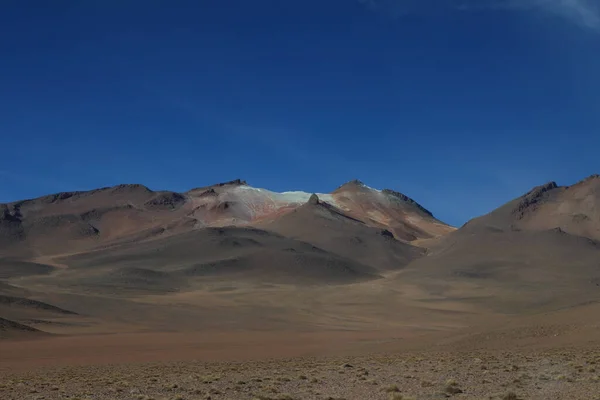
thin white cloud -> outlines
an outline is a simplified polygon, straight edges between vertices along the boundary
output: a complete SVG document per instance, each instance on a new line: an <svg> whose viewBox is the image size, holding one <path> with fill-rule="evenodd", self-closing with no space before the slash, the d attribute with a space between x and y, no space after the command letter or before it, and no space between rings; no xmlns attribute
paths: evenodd
<svg viewBox="0 0 600 400"><path fill-rule="evenodd" d="M600 0L357 0L361 3L373 9L386 12L396 16L418 13L433 13L445 10L461 10L465 11L481 9L502 9L520 11L551 13L567 19L583 27L595 30L600 32Z"/></svg>
<svg viewBox="0 0 600 400"><path fill-rule="evenodd" d="M541 3L539 6L544 9L561 15L579 24L592 29L600 30L600 8L598 0L537 0Z"/></svg>

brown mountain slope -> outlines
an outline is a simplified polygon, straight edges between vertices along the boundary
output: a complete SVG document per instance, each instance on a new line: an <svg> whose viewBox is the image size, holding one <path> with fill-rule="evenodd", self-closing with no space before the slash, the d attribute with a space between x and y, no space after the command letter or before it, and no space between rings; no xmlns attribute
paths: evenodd
<svg viewBox="0 0 600 400"><path fill-rule="evenodd" d="M79 320L81 316L72 311L61 308L48 303L23 297L7 295L0 295L0 316L15 323L24 325L28 328L33 328L37 325L54 325L58 324L65 325L70 323L75 320ZM36 331L34 329L27 331ZM13 324L12 328L16 328Z"/></svg>
<svg viewBox="0 0 600 400"><path fill-rule="evenodd" d="M409 200L390 201L379 191L361 186L360 193L347 191L322 196L324 200L303 192L278 193L251 187L238 180L181 193L153 192L141 185L126 185L89 192L66 193L4 206L0 246L0 278L4 279L5 305L0 301L0 315L18 323L45 324L43 329L53 333L147 329L180 329L218 326L220 321L242 327L266 324L321 327L330 324L341 327L371 323L372 312L340 315L325 297L341 295L338 302L347 303L344 287L361 292L360 286L376 282L423 254L423 250L399 240L385 227L392 221L376 220L370 210L403 210L402 219L418 214L430 221L435 220ZM75 312L80 315L54 317L48 310L24 306L14 300L20 293ZM344 208L335 200L342 193ZM367 294L365 309L373 307ZM93 234L89 234L82 226L92 226ZM325 304L320 311L314 307L320 303ZM314 300L313 290L321 300Z"/></svg>
<svg viewBox="0 0 600 400"><path fill-rule="evenodd" d="M482 232L476 235L468 234L456 234L428 256L415 261L408 266L405 273L398 276L405 283L414 283L433 296L432 301L466 301L498 311L517 314L528 311L550 310L600 300L600 244L589 239L570 235L562 231L554 230L539 232Z"/></svg>
<svg viewBox="0 0 600 400"><path fill-rule="evenodd" d="M52 273L56 268L50 265L40 263L18 260L20 259L6 258L0 258L0 279L14 278L14 277L34 275L44 275Z"/></svg>
<svg viewBox="0 0 600 400"><path fill-rule="evenodd" d="M21 309L26 309L37 310L43 312L58 314L69 315L76 315L76 313L74 312L57 307L50 304L35 300L20 297L4 295L0 295L0 309L4 308Z"/></svg>
<svg viewBox="0 0 600 400"><path fill-rule="evenodd" d="M348 283L379 278L377 269L326 251L307 243L284 237L271 232L251 228L224 227L220 228L206 228L141 243L131 243L108 249L74 255L59 260L69 267L56 276L56 286L86 288L97 292L108 291L145 291L164 292L187 290L203 282L219 280L274 283L315 284ZM47 285L51 277L42 279Z"/></svg>
<svg viewBox="0 0 600 400"><path fill-rule="evenodd" d="M39 336L47 335L47 333L41 331L35 328L6 319L0 317L0 339L18 338L20 339Z"/></svg>
<svg viewBox="0 0 600 400"><path fill-rule="evenodd" d="M349 215L370 225L390 230L397 238L409 242L419 239L428 239L442 236L455 230L436 219L432 213L404 194L389 189L377 190L369 187L359 181L351 181L341 186L332 193L335 203Z"/></svg>
<svg viewBox="0 0 600 400"><path fill-rule="evenodd" d="M339 209L321 201L314 194L308 203L274 220L261 225L265 229L276 232L288 237L308 242L331 252L376 268L383 271L402 268L411 261L423 255L423 250L394 239L393 235L390 231L371 227L362 222L347 215Z"/></svg>
<svg viewBox="0 0 600 400"><path fill-rule="evenodd" d="M72 195L61 195L4 207L4 247L0 246L0 291L10 298L26 297L79 313L61 316L37 308L8 306L0 309L1 317L26 325L37 319L56 324L42 329L51 333L132 332L146 330L261 329L328 329L332 330L399 329L408 334L426 331L451 331L459 327L503 321L507 314L530 314L566 308L600 300L600 248L594 238L575 235L594 231L596 177L563 189L551 184L538 188L483 217L472 221L456 231L436 220L432 214L404 195L373 189L358 182L350 182L332 193L312 196L303 192L278 193L250 187L240 180L197 189L185 193L153 192L139 186L128 186ZM77 228L91 208L108 212L94 211L96 235L77 235ZM410 243L446 233L426 254ZM586 214L585 225L574 225L561 219L570 214ZM74 223L41 224L48 216L59 220L68 214ZM78 327L60 328L58 323L78 323Z"/></svg>
<svg viewBox="0 0 600 400"><path fill-rule="evenodd" d="M487 215L468 222L464 228L475 232L483 228L506 230L544 230L559 228L574 235L587 237L600 240L600 175L593 175L571 186L559 186L554 182L539 186L522 196L508 203Z"/></svg>
<svg viewBox="0 0 600 400"><path fill-rule="evenodd" d="M183 216L182 206L186 199L181 195L170 192L153 192L141 185L121 185L111 188L106 188L85 192L66 192L34 199L0 205L0 250L4 256L8 254L23 257L31 257L90 249L111 241L149 229L162 226Z"/></svg>
<svg viewBox="0 0 600 400"><path fill-rule="evenodd" d="M0 205L0 256L32 260L58 254L79 252L116 245L126 242L138 242L212 226L247 226L267 220L271 221L299 207L308 201L310 194L303 192L287 192L279 193L251 187L241 180L228 182L191 190L185 193L162 191L155 192L142 185L123 185L84 192L67 192ZM348 215L368 225L392 231L398 239L409 241L420 238L436 237L454 229L438 221L408 197L389 191L379 191L360 184L346 184L331 194L320 195L323 201L342 210Z"/></svg>
<svg viewBox="0 0 600 400"><path fill-rule="evenodd" d="M466 301L504 312L513 313L556 309L600 300L600 243L596 240L600 224L596 212L600 203L598 195L599 180L596 176L569 187L559 187L553 183L537 187L526 194L483 216L470 221L457 231L444 237L430 250L428 255L410 264L405 273L397 276L404 281L413 283L434 296L431 301L446 300Z"/></svg>

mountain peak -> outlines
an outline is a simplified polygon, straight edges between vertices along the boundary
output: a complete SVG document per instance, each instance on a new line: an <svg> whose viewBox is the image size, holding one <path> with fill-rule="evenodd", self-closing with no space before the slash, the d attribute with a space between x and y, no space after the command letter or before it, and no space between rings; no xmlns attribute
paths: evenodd
<svg viewBox="0 0 600 400"><path fill-rule="evenodd" d="M367 187L363 182L357 179L353 179L339 186L337 190L347 187L357 187L355 186L362 187Z"/></svg>
<svg viewBox="0 0 600 400"><path fill-rule="evenodd" d="M138 191L143 192L150 193L153 191L146 186L141 184L120 184L110 188L113 192L117 193L128 192ZM64 194L72 194L69 192L67 193L61 193Z"/></svg>
<svg viewBox="0 0 600 400"><path fill-rule="evenodd" d="M214 194L214 188L219 188L229 186L247 186L247 182L244 180L238 178L233 180L214 184L208 186L198 187L189 190L188 193L196 193L201 191L204 194L210 194L210 193Z"/></svg>

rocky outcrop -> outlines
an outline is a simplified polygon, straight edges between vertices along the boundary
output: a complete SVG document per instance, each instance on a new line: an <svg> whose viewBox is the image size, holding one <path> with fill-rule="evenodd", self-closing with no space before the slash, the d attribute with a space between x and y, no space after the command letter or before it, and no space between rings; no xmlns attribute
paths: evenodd
<svg viewBox="0 0 600 400"><path fill-rule="evenodd" d="M201 193L197 196L195 197L213 197L218 196L218 193L212 188L210 188Z"/></svg>
<svg viewBox="0 0 600 400"><path fill-rule="evenodd" d="M523 196L513 211L517 218L517 219L521 219L524 217L527 210L535 209L544 200L546 193L547 193L559 187L555 182L550 182L543 185L536 187L529 192Z"/></svg>
<svg viewBox="0 0 600 400"><path fill-rule="evenodd" d="M144 205L151 208L160 208L173 209L178 207L186 201L185 196L175 192L163 192L155 197L149 200Z"/></svg>
<svg viewBox="0 0 600 400"><path fill-rule="evenodd" d="M382 192L396 199L406 203L417 208L419 210L431 217L433 217L433 214L428 210L411 198L399 192L389 189L384 189Z"/></svg>
<svg viewBox="0 0 600 400"><path fill-rule="evenodd" d="M219 187L232 185L236 186L247 185L247 182L244 180L239 179L235 179L235 180L230 181L216 184L212 186L214 186Z"/></svg>
<svg viewBox="0 0 600 400"><path fill-rule="evenodd" d="M150 193L154 192L147 187L143 185L139 184L122 184L116 186L112 188L112 192L115 193L120 193L135 192L137 191L145 193Z"/></svg>
<svg viewBox="0 0 600 400"><path fill-rule="evenodd" d="M386 229L384 229L380 231L379 234L385 237L392 238L394 238L394 236L392 232Z"/></svg>

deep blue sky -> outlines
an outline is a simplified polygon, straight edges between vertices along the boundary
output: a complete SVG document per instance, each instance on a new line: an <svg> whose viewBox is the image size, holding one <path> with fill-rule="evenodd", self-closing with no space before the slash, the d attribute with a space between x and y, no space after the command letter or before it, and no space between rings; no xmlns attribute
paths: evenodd
<svg viewBox="0 0 600 400"><path fill-rule="evenodd" d="M482 7L461 10L439 6L450 1L381 0L369 5L356 0L67 1L4 1L0 6L0 201L9 201L61 191L89 189L121 183L142 183L153 189L183 190L239 177L255 186L278 190L329 191L355 177L374 187L396 189L416 199L442 219L457 226L548 180L568 185L600 170L600 28L590 7L586 21L565 10ZM581 7L588 0L572 0Z"/></svg>

